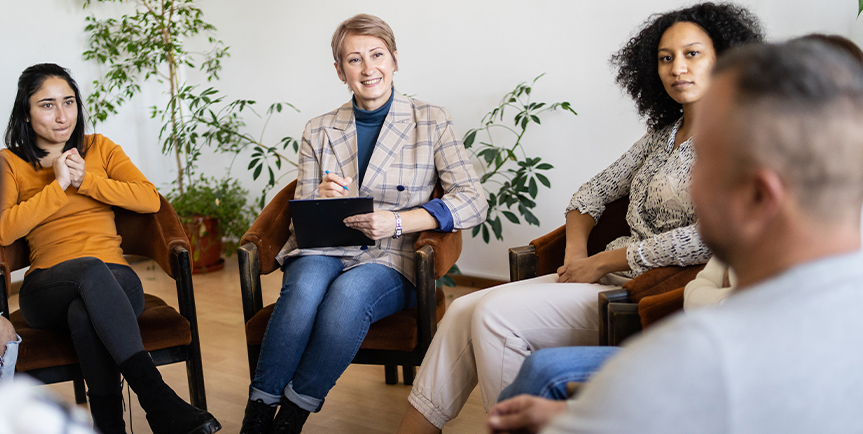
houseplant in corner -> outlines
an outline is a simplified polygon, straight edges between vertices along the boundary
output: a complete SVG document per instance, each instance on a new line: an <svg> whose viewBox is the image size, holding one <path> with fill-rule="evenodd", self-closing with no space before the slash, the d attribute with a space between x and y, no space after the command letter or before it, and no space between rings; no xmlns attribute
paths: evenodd
<svg viewBox="0 0 863 434"><path fill-rule="evenodd" d="M251 149L249 170L253 170L254 180L264 173L270 175L258 203L262 207L268 191L278 182L272 167L281 170L283 162L296 168L296 163L285 155L286 149L299 147L295 139L287 136L271 147L243 131L246 126L242 116L244 110L254 111L255 100L238 100L228 103L225 96L212 86L206 87L181 81L180 68L196 69L208 82L217 81L222 59L229 55L227 47L215 37L215 27L203 21L203 13L194 0L84 0L85 10L92 2L134 4L134 11L116 18L100 19L94 16L88 17L85 29L89 37L89 49L84 52L85 59L95 61L108 68L103 78L93 82L93 90L87 101L94 124L102 121L141 91L141 83L153 80L163 83L168 102L163 108L151 107L151 117L160 119L162 124L159 136L164 154L173 156L176 164L176 175L171 192L166 195L181 217L188 220L205 209L204 201L192 196L200 194L223 203L226 197L237 193L237 185L204 177L194 180L198 160L204 148L209 147L238 156ZM213 209L222 229L237 227L236 215ZM285 107L294 108L289 103L273 103L267 112L267 120ZM197 226L187 235L194 240L202 230ZM186 49L193 37L197 44L194 49ZM204 48L199 45L206 40ZM245 200L246 194L240 195Z"/></svg>
<svg viewBox="0 0 863 434"><path fill-rule="evenodd" d="M221 252L234 252L240 239L251 224L255 215L254 211L247 203L248 191L242 188L236 180L227 177L220 179L202 177L191 180L182 194L176 189L170 192L167 197L174 207L181 219L192 246L193 267L195 272L217 271L223 267L224 262L221 258Z"/></svg>

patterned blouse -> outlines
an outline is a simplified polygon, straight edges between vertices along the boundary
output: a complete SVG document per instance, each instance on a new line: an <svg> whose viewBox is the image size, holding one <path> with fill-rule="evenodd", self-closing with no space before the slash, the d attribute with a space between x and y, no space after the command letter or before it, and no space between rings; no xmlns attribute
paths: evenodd
<svg viewBox="0 0 863 434"><path fill-rule="evenodd" d="M711 252L703 243L696 229L696 219L689 189L691 181L691 168L695 158L691 138L674 148L675 136L683 118L659 131L649 131L622 156L610 166L581 186L573 196L566 211L577 210L583 214L590 214L597 222L608 203L628 195L630 200L626 217L632 235L618 238L607 245L606 250L626 248L627 261L632 271L619 273L632 278L652 268L672 265L683 266L705 263L711 256Z"/></svg>

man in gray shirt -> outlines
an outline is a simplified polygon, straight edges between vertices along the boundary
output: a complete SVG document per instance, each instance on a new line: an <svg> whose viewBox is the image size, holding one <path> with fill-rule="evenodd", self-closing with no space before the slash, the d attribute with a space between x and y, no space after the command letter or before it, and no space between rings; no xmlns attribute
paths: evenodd
<svg viewBox="0 0 863 434"><path fill-rule="evenodd" d="M544 426L546 433L766 433L863 432L863 314L863 256L861 252L860 213L863 202L863 71L851 58L819 43L798 41L779 45L754 45L731 51L718 61L710 90L703 100L694 135L697 157L693 172L692 193L703 239L738 275L739 287L723 306L678 316L633 341L592 378L576 399L562 404L523 395L499 404L488 413L491 432L536 431Z"/></svg>

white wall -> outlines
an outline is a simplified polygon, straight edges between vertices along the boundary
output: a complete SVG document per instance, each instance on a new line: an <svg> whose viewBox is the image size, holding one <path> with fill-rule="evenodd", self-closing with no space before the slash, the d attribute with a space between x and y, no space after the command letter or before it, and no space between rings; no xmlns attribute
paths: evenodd
<svg viewBox="0 0 863 434"><path fill-rule="evenodd" d="M615 87L608 59L648 15L693 3L677 0L574 1L570 0L440 0L433 2L378 0L360 3L346 0L312 1L249 0L243 1L202 1L206 20L218 27L218 35L231 49L218 87L233 98L257 99L262 109L274 101L290 101L303 113L282 115L271 123L267 136L272 141L286 135L299 136L307 119L338 107L350 96L336 76L328 42L338 22L362 11L382 16L393 28L398 41L400 69L394 81L400 91L448 108L460 133L477 126L484 113L519 82L547 73L534 90L535 101L570 101L580 116L552 113L525 138L530 150L557 166L551 173L552 189L541 191L537 211L542 227L507 226L504 242L485 243L467 236L459 265L466 274L508 279L506 248L524 244L564 223L563 210L578 185L611 162L645 132L643 123L634 113L633 104ZM0 66L0 113L7 113L14 99L16 78L25 67L38 62L56 62L71 69L86 94L100 74L99 68L81 57L87 42L83 32L85 15L96 12L100 17L115 16L129 5L99 5L84 13L81 0L5 0L0 18L0 39L4 56ZM749 0L743 2L761 17L772 41L814 31L841 34L863 44L863 32L855 20L856 2L849 0L825 2L813 0ZM163 186L173 178L172 160L160 154L157 138L159 123L149 119L149 105L165 103L157 85L153 85L98 129L124 147L132 159L155 184ZM219 175L231 161L225 156L210 156L204 162L208 174ZM232 173L257 192L241 162ZM261 122L252 121L252 131L258 134Z"/></svg>

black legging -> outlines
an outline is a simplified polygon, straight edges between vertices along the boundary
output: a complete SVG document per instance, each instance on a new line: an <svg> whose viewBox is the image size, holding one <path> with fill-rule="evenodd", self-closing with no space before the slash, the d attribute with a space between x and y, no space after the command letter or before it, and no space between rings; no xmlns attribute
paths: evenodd
<svg viewBox="0 0 863 434"><path fill-rule="evenodd" d="M26 276L20 290L19 305L25 320L33 328L70 333L91 396L106 396L117 395L120 391L120 373L117 366L133 355L144 350L136 318L143 311L144 297L141 281L129 266L114 264L107 264L96 258L85 257L66 261L47 269L36 269Z"/></svg>

